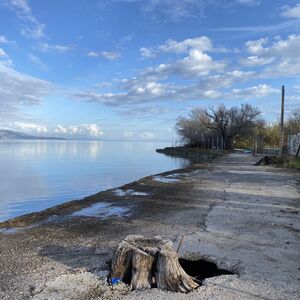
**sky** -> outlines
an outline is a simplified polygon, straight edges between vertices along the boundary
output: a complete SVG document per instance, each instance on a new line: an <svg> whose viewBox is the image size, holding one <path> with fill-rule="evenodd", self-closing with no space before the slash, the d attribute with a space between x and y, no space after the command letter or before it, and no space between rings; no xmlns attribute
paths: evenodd
<svg viewBox="0 0 300 300"><path fill-rule="evenodd" d="M105 0L0 0L0 128L41 135L85 139L130 140L178 140L175 128L176 119L180 116L185 116L195 107L217 106L222 103L229 107L247 103L258 106L267 122L275 122L279 117L282 85L286 86L286 116L300 106L300 1L289 0Z"/></svg>

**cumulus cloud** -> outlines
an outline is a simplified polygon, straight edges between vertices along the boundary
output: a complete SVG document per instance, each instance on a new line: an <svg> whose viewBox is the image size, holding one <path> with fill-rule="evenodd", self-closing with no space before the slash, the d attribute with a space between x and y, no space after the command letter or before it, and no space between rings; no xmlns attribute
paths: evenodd
<svg viewBox="0 0 300 300"><path fill-rule="evenodd" d="M141 57L146 58L151 58L156 57L156 53L154 52L157 52L153 49L150 49L143 47L141 48L140 49L140 53Z"/></svg>
<svg viewBox="0 0 300 300"><path fill-rule="evenodd" d="M224 61L215 61L207 52L214 50L211 40L205 36L201 36L191 39L186 39L182 41L168 40L163 44L156 48L141 48L140 50L142 57L155 57L157 54L162 53L185 54L183 58L168 64L160 64L159 66L150 68L148 70L144 75L157 77L172 76L194 77L206 75L215 71L222 71L226 65Z"/></svg>
<svg viewBox="0 0 300 300"><path fill-rule="evenodd" d="M201 76L206 75L214 71L222 71L226 65L225 62L219 61L214 61L208 54L204 53L197 49L192 49L187 56L182 59L169 64L161 64L157 67L148 70L148 74L154 76L171 76L171 75L187 77Z"/></svg>
<svg viewBox="0 0 300 300"><path fill-rule="evenodd" d="M30 6L27 0L5 0L1 3L3 3L8 7L15 12L17 16L22 22L20 33L27 38L35 39L37 40L43 37L44 37L44 35L45 25L41 23L35 18L33 14Z"/></svg>
<svg viewBox="0 0 300 300"><path fill-rule="evenodd" d="M114 92L100 92L92 89L75 93L73 97L77 100L81 101L101 103L105 105L127 107L139 104L156 103L163 101L213 100L228 99L266 97L278 91L265 83L259 82L251 87L241 89L232 87L254 80L264 80L268 78L285 75L299 74L299 58L300 52L299 35L291 35L284 40L277 37L273 40L265 38L246 42L244 49L237 54L242 57L237 57L243 67L254 67L260 70L250 71L234 68L229 60L216 60L208 53L216 50L210 39L205 36L187 39L181 41L169 40L157 47L141 48L142 56L153 57L161 53L168 54L177 54L176 59L143 70L135 77L122 79L117 86L114 86ZM135 111L135 109L120 112L121 115L137 117L147 113L146 105L144 112Z"/></svg>
<svg viewBox="0 0 300 300"><path fill-rule="evenodd" d="M4 118L9 114L17 112L25 105L39 105L42 101L45 96L48 95L53 88L49 82L27 75L17 71L6 65L0 62L0 100L0 116Z"/></svg>
<svg viewBox="0 0 300 300"><path fill-rule="evenodd" d="M211 40L207 37L205 36L201 36L195 38L187 39L178 42L178 41L170 39L168 40L163 44L156 48L149 48L141 47L140 52L141 56L146 58L151 57L155 57L157 54L162 53L177 53L175 54L187 53L191 50L197 50L200 52L204 52L211 51L213 48Z"/></svg>
<svg viewBox="0 0 300 300"><path fill-rule="evenodd" d="M268 77L281 76L279 75L286 76L299 75L300 59L300 35L289 35L287 39L281 39L279 36L275 41L270 41L266 38L261 39L252 41L248 41L245 45L246 47L246 51L251 54L250 58L243 59L242 62L250 64L252 59L252 65L256 63L263 65L265 64L269 66L262 70L262 76ZM273 63L270 65L268 64Z"/></svg>
<svg viewBox="0 0 300 300"><path fill-rule="evenodd" d="M291 18L300 19L300 3L292 7L288 6L283 7L282 9L281 16L288 18Z"/></svg>
<svg viewBox="0 0 300 300"><path fill-rule="evenodd" d="M241 97L245 99L249 98L258 97L262 97L277 93L281 92L280 91L279 89L275 89L270 86L266 84L259 84L259 85L243 89L233 89L231 93L227 96L230 98L231 97L236 97L240 98Z"/></svg>
<svg viewBox="0 0 300 300"><path fill-rule="evenodd" d="M249 56L247 57L240 60L242 61L240 61L243 66L250 67L261 66L269 64L273 62L275 58L273 57L267 58L256 56Z"/></svg>
<svg viewBox="0 0 300 300"><path fill-rule="evenodd" d="M230 71L231 72L206 76L194 83L183 85L179 85L168 83L160 83L155 81L151 81L151 78L143 77L137 77L122 80L120 88L122 88L122 92L116 93L100 93L93 91L84 91L76 93L72 96L77 100L82 101L100 103L111 106L123 106L134 105L144 103L149 103L165 101L178 101L206 99L219 99L224 94L218 89L227 88L237 82L242 82L254 77L254 72L245 72L237 70Z"/></svg>
<svg viewBox="0 0 300 300"><path fill-rule="evenodd" d="M41 134L49 132L46 126L34 123L16 122L15 122L7 125L8 128L14 130L31 133L37 133Z"/></svg>
<svg viewBox="0 0 300 300"><path fill-rule="evenodd" d="M263 54L265 50L264 45L266 45L268 43L268 39L266 38L262 38L257 40L251 41L247 41L245 45L246 47L246 51L252 54L256 55Z"/></svg>
<svg viewBox="0 0 300 300"><path fill-rule="evenodd" d="M60 134L66 135L83 136L91 136L95 137L100 136L104 133L102 131L97 124L84 124L65 126L58 124L54 130L55 133Z"/></svg>

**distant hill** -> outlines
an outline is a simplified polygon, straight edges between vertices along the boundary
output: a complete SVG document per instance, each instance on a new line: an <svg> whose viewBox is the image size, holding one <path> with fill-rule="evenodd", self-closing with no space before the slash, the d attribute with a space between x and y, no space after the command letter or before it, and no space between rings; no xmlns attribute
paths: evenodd
<svg viewBox="0 0 300 300"><path fill-rule="evenodd" d="M11 131L13 130L0 130L0 140L67 140L63 138L51 137L46 137L29 135L21 132Z"/></svg>

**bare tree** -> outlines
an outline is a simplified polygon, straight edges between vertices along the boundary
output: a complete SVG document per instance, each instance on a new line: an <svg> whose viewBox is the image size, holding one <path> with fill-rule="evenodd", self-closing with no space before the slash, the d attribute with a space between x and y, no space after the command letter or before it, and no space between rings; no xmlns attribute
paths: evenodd
<svg viewBox="0 0 300 300"><path fill-rule="evenodd" d="M210 121L207 126L212 129L216 130L222 137L226 149L231 149L233 139L237 137L245 137L249 136L254 135L257 127L263 122L260 118L260 112L257 108L252 106L248 104L243 104L239 107L236 106L229 109L226 109L225 105L221 104L217 108L211 107L205 110L206 115L209 117Z"/></svg>
<svg viewBox="0 0 300 300"><path fill-rule="evenodd" d="M186 141L192 144L202 143L201 142L203 138L208 137L221 136L224 143L225 149L231 149L233 140L238 137L243 138L255 135L256 129L264 123L260 118L260 112L257 108L247 104L243 104L239 107L236 106L229 109L227 109L223 103L216 108L212 106L206 109L196 109L192 110L188 117L180 117L177 122L176 126L178 134Z"/></svg>
<svg viewBox="0 0 300 300"><path fill-rule="evenodd" d="M179 117L176 124L176 129L179 135L186 142L192 145L200 144L203 138L210 133L211 130L207 127L207 123L210 122L205 113L202 109L196 108L191 111L188 117Z"/></svg>
<svg viewBox="0 0 300 300"><path fill-rule="evenodd" d="M298 109L292 113L288 120L288 125L291 133L294 134L300 133L300 108Z"/></svg>

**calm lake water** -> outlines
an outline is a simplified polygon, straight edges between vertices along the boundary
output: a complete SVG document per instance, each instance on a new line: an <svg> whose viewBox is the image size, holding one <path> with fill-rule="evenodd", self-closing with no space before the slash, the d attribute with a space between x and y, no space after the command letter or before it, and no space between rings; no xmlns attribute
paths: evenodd
<svg viewBox="0 0 300 300"><path fill-rule="evenodd" d="M6 142L2 141L0 145L0 221L35 211L41 210L70 200L79 199L102 190L122 185L148 175L187 166L189 161L181 159L168 157L162 154L155 153L155 149L169 146L171 143L157 142L124 142L94 141L10 141Z"/></svg>

